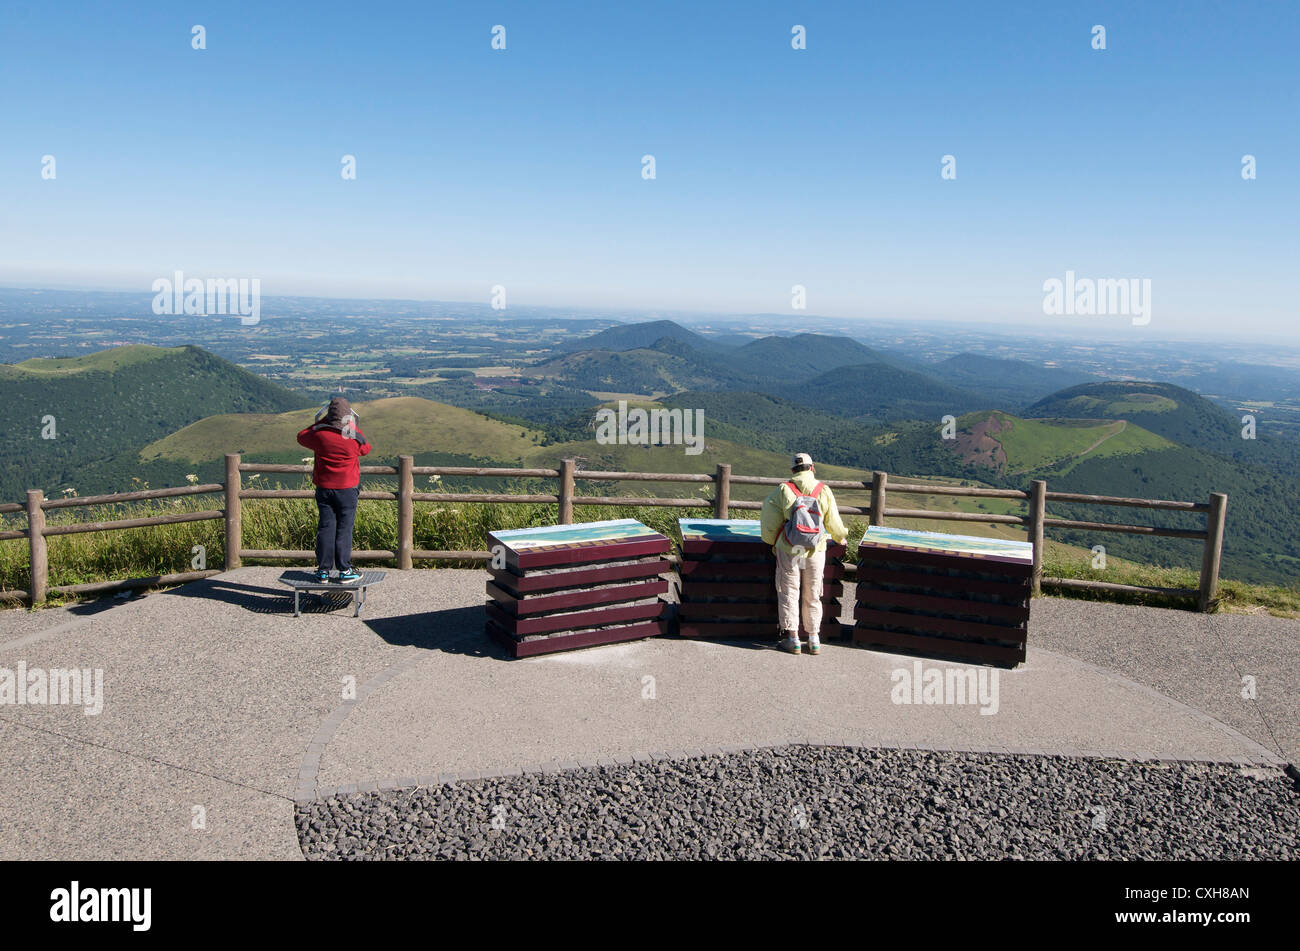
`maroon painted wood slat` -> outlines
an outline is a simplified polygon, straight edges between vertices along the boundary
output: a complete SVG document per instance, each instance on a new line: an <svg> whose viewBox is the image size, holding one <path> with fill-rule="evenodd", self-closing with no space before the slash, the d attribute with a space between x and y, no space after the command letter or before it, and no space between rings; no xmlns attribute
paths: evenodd
<svg viewBox="0 0 1300 951"><path fill-rule="evenodd" d="M884 565L860 563L857 569L857 579L859 583L874 583L935 589L947 586L967 591L1003 596L1018 601L1030 596L1028 584L1020 580L1005 580L1001 581L982 578L966 578L944 573L927 573L894 569Z"/></svg>
<svg viewBox="0 0 1300 951"><path fill-rule="evenodd" d="M504 645L512 657L520 658L589 647L638 640L667 634L667 625L665 621L655 620L649 622L580 631L531 640L518 639L491 621L486 626L486 631Z"/></svg>
<svg viewBox="0 0 1300 951"><path fill-rule="evenodd" d="M996 580L1000 577L1021 578L1029 577L1032 573L1032 565L1028 564L1005 562L984 559L898 549L885 549L862 545L859 550L859 563L896 562L908 565L917 565L970 572L982 576L990 576L990 580Z"/></svg>
<svg viewBox="0 0 1300 951"><path fill-rule="evenodd" d="M520 595L617 581L651 577L671 571L671 563L665 559L649 559L639 562L581 567L570 570L535 571L519 574L506 569L490 569L490 573L498 586L511 593Z"/></svg>
<svg viewBox="0 0 1300 951"><path fill-rule="evenodd" d="M1026 653L1025 645L1006 646L969 640L963 640L858 626L853 629L852 639L855 644L869 647L882 648L892 653L923 653L943 658L955 658L988 662L1013 666L1024 661Z"/></svg>
<svg viewBox="0 0 1300 951"><path fill-rule="evenodd" d="M553 633L591 627L654 619L662 614L664 606L662 600L646 604L622 605L586 611L514 618L493 602L487 602L486 609L489 616L507 632L521 636L531 634Z"/></svg>
<svg viewBox="0 0 1300 951"><path fill-rule="evenodd" d="M522 571L533 568L573 565L625 560L646 556L663 555L671 549L671 541L665 536L660 535L655 537L625 541L611 541L598 544L587 543L518 552L506 551L506 561Z"/></svg>
<svg viewBox="0 0 1300 951"><path fill-rule="evenodd" d="M513 616L522 616L638 600L667 593L670 584L665 578L630 584L619 584L539 595L513 596L499 588L493 581L486 582L486 592L500 609Z"/></svg>
<svg viewBox="0 0 1300 951"><path fill-rule="evenodd" d="M854 619L865 622L864 627L900 627L919 633L945 634L952 636L999 640L1013 644L1024 643L1027 629L1022 625L1014 627L890 611L880 611L858 604L854 610Z"/></svg>
<svg viewBox="0 0 1300 951"><path fill-rule="evenodd" d="M920 594L888 591L860 585L857 590L857 604L871 607L880 607L886 610L890 607L910 608L927 612L936 612L942 615L959 615L976 619L983 618L1003 620L1014 623L1022 623L1028 620L1030 612L1028 604L1005 604L970 600L933 594Z"/></svg>

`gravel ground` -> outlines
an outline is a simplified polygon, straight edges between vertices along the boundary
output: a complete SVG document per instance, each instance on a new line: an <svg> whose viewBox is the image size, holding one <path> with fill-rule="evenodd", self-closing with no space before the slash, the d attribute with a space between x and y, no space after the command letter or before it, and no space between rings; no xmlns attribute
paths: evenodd
<svg viewBox="0 0 1300 951"><path fill-rule="evenodd" d="M300 843L307 859L797 859L830 858L971 859L1300 859L1300 789L1277 770L1246 770L1230 765L1147 763L1095 759L798 746L619 767L575 770L338 797L298 805L296 819Z"/></svg>

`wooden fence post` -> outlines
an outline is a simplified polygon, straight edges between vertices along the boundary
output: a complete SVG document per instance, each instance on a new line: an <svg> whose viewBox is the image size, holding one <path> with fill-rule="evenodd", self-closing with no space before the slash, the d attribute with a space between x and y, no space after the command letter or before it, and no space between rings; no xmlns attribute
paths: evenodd
<svg viewBox="0 0 1300 951"><path fill-rule="evenodd" d="M561 460L558 497L559 519L559 524L573 524L573 503L576 461L573 457Z"/></svg>
<svg viewBox="0 0 1300 951"><path fill-rule="evenodd" d="M44 535L45 523L44 511L41 506L43 495L42 490L28 490L26 503L28 526L30 558L30 586L29 595L32 608L38 606L45 600L48 582L48 568L47 543Z"/></svg>
<svg viewBox="0 0 1300 951"><path fill-rule="evenodd" d="M399 455L398 468L397 566L401 570L410 570L413 566L413 471L414 459L412 455Z"/></svg>
<svg viewBox="0 0 1300 951"><path fill-rule="evenodd" d="M1199 611L1208 612L1211 608L1217 593L1220 569L1223 537L1225 525L1227 497L1226 493L1212 493L1209 500L1210 509L1206 516L1206 532L1200 578L1198 605Z"/></svg>
<svg viewBox="0 0 1300 951"><path fill-rule="evenodd" d="M718 519L727 519L729 515L729 504L731 469L731 464L725 463L719 463L716 468L715 479L715 494L714 517Z"/></svg>
<svg viewBox="0 0 1300 951"><path fill-rule="evenodd" d="M870 524L874 526L883 526L886 501L888 475L885 471L875 470L872 477Z"/></svg>
<svg viewBox="0 0 1300 951"><path fill-rule="evenodd" d="M1044 531L1046 484L1045 480L1033 480L1030 494L1029 529L1032 546L1032 571L1031 592L1032 596L1039 596L1041 592L1041 582L1043 573Z"/></svg>
<svg viewBox="0 0 1300 951"><path fill-rule="evenodd" d="M239 494L242 486L242 477L239 469L241 457L239 453L226 453L225 458L225 570L241 567L242 533L242 517L241 502Z"/></svg>

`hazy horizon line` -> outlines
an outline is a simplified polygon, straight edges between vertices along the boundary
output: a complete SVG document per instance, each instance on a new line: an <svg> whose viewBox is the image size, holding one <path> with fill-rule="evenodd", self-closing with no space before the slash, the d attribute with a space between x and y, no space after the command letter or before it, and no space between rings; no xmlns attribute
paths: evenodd
<svg viewBox="0 0 1300 951"><path fill-rule="evenodd" d="M1036 330L1038 336L1087 340L1100 345L1118 345L1129 340L1117 335L1108 341L1096 340L1081 329L1062 326L1043 326L1031 320L1008 318L1000 321L984 317L923 316L897 317L861 316L848 317L813 313L790 313L649 307L536 304L515 302L495 312L489 302L435 298L276 293L264 295L267 300L287 300L446 305L485 309L504 319L511 319L510 310L563 311L572 313L576 319L632 317L636 323L673 319L790 320L872 324L889 326L919 323L975 329L989 328L1006 331ZM1132 328L1126 323L1116 323L1114 328L1126 332L1139 330L1167 340L1220 342L1231 341L1241 343L1279 340L1274 332L1259 333L1241 329L1217 334L1201 328L1180 332L1165 325ZM0 290L137 296L145 300L156 296L154 292L83 284L60 284L34 285L0 281ZM1293 334L1280 339L1290 345L1300 347L1300 329L1299 325ZM1072 317L1076 320L1098 318ZM362 318L372 315L353 315Z"/></svg>

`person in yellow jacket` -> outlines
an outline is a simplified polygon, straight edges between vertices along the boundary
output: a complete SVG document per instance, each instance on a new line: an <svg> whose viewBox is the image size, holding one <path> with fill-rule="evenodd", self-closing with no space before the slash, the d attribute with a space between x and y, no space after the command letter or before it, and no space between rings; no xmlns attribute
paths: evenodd
<svg viewBox="0 0 1300 951"><path fill-rule="evenodd" d="M773 546L776 559L776 586L781 639L778 646L786 652L800 654L803 648L799 635L800 616L808 636L808 654L819 654L822 617L822 592L827 543L831 538L842 544L847 541L847 529L842 521L831 489L816 479L814 462L806 452L794 455L791 479L776 488L764 501L761 511L760 531L764 542Z"/></svg>

